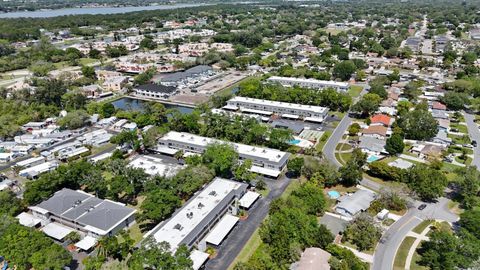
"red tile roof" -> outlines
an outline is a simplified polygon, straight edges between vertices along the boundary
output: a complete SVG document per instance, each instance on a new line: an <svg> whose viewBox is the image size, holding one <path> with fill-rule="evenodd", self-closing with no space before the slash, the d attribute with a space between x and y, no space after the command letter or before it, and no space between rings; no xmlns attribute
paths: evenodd
<svg viewBox="0 0 480 270"><path fill-rule="evenodd" d="M384 125L384 126L388 126L390 125L391 117L387 115L383 114L376 114L370 118L371 122L371 124L375 124L380 123Z"/></svg>

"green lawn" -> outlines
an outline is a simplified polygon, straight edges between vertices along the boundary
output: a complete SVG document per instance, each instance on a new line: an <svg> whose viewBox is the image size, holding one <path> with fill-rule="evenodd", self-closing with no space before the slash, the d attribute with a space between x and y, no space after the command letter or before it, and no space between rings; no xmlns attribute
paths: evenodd
<svg viewBox="0 0 480 270"><path fill-rule="evenodd" d="M472 149L465 147L453 146L449 146L448 148L448 152L451 153L462 153L463 150L465 150L467 154L473 154L473 149Z"/></svg>
<svg viewBox="0 0 480 270"><path fill-rule="evenodd" d="M248 260L259 247L262 243L262 241L259 235L259 229L257 228L243 248L229 267L229 270L233 269L235 265L239 262L247 262Z"/></svg>
<svg viewBox="0 0 480 270"><path fill-rule="evenodd" d="M446 135L453 140L453 143L458 144L470 144L471 142L471 141L468 135L461 136L450 134Z"/></svg>
<svg viewBox="0 0 480 270"><path fill-rule="evenodd" d="M418 265L417 263L421 258L421 256L416 251L413 256L412 259L410 266L410 270L426 270L429 268L422 266Z"/></svg>
<svg viewBox="0 0 480 270"><path fill-rule="evenodd" d="M92 147L91 151L91 155L95 155L99 153L108 149L112 148L113 145L114 147L114 145L110 143L106 143L106 144L99 147Z"/></svg>
<svg viewBox="0 0 480 270"><path fill-rule="evenodd" d="M280 197L284 199L285 199L296 189L301 185L301 183L299 179L293 179L283 193Z"/></svg>
<svg viewBox="0 0 480 270"><path fill-rule="evenodd" d="M329 137L331 136L332 132L331 130L326 130L320 139L319 143L316 146L317 151L323 151L323 148L326 143L327 142Z"/></svg>
<svg viewBox="0 0 480 270"><path fill-rule="evenodd" d="M352 157L352 153L335 153L335 156L338 161L343 164L347 164L345 163Z"/></svg>
<svg viewBox="0 0 480 270"><path fill-rule="evenodd" d="M472 161L472 158L468 157L467 158L466 160L459 159L461 158L457 156L455 157L455 161L457 161L459 163L467 165L470 165Z"/></svg>
<svg viewBox="0 0 480 270"><path fill-rule="evenodd" d="M416 239L416 238L408 236L402 241L402 242L396 254L394 264L394 270L401 270L405 269L405 265L407 256L410 249Z"/></svg>
<svg viewBox="0 0 480 270"><path fill-rule="evenodd" d="M60 62L52 64L54 65L56 69L59 69L70 66L67 61L62 61Z"/></svg>
<svg viewBox="0 0 480 270"><path fill-rule="evenodd" d="M79 60L79 64L82 65L86 65L94 63L100 60L96 59L90 58L82 58Z"/></svg>
<svg viewBox="0 0 480 270"><path fill-rule="evenodd" d="M138 243L142 240L143 236L143 235L140 229L139 224L137 221L136 223L132 225L129 229L129 234L131 238L136 242L134 243Z"/></svg>
<svg viewBox="0 0 480 270"><path fill-rule="evenodd" d="M425 220L423 221L412 230L414 232L418 234L421 234L427 227L433 223L433 221L431 220Z"/></svg>
<svg viewBox="0 0 480 270"><path fill-rule="evenodd" d="M354 98L358 97L363 89L363 87L361 86L356 85L352 85L352 87L351 85L348 91L348 94L353 98Z"/></svg>
<svg viewBox="0 0 480 270"><path fill-rule="evenodd" d="M468 134L468 130L466 125L462 125L457 123L451 123L450 126L452 128L458 129L458 132L466 134Z"/></svg>
<svg viewBox="0 0 480 270"><path fill-rule="evenodd" d="M244 262L248 261L251 256L255 254L261 257L260 253L264 253L264 245L262 245L262 241L259 234L259 230L258 227L244 246L241 251L237 256L228 269L232 270L236 264L236 263L240 262ZM293 191L299 187L301 183L299 179L293 179L285 190L281 196L281 198L287 198Z"/></svg>
<svg viewBox="0 0 480 270"><path fill-rule="evenodd" d="M337 145L335 150L338 151L347 151L352 149L352 146L349 144L344 143L340 143Z"/></svg>

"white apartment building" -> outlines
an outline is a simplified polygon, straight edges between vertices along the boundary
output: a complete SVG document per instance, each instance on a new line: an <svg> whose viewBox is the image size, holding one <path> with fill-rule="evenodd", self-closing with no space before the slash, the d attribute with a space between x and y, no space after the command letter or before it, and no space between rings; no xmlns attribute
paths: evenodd
<svg viewBox="0 0 480 270"><path fill-rule="evenodd" d="M235 111L239 110L246 113L252 113L262 115L267 115L276 114L285 118L296 119L302 118L306 121L317 122L322 122L326 117L328 113L328 108L319 106L315 106L281 102L236 96L228 101L226 106L222 108Z"/></svg>
<svg viewBox="0 0 480 270"><path fill-rule="evenodd" d="M253 172L275 178L279 176L286 166L290 154L279 150L256 146L252 146L236 143L230 143L236 150L239 155L239 160L251 160L253 164L251 170ZM203 153L206 149L208 145L218 143L229 143L224 141L200 136L188 133L171 131L159 139L159 147L157 147L156 151L172 155L178 150L182 150L186 152L197 153Z"/></svg>
<svg viewBox="0 0 480 270"><path fill-rule="evenodd" d="M175 251L180 245L185 244L189 249L193 249L190 257L193 262L193 269L199 269L207 260L209 255L204 252L208 245L218 246L238 222L239 218L235 216L238 212L239 201L247 191L247 185L245 184L221 178L215 178L212 182L188 202L167 221L161 224L145 235L146 237L153 234L153 237L158 243L165 242L169 243L171 250Z"/></svg>
<svg viewBox="0 0 480 270"><path fill-rule="evenodd" d="M310 79L299 78L285 77L273 76L268 79L269 82L279 83L284 86L290 86L288 87L298 86L306 88L318 89L333 88L338 91L344 92L348 90L348 83L343 82L329 81Z"/></svg>

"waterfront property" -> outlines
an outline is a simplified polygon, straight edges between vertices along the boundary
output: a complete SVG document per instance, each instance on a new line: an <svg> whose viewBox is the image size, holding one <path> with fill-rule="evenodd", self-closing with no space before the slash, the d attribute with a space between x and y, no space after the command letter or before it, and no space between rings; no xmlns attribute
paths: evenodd
<svg viewBox="0 0 480 270"><path fill-rule="evenodd" d="M284 86L288 86L290 87L297 86L306 88L319 89L332 88L338 91L345 92L348 90L348 83L343 82L329 81L310 79L286 77L273 76L267 79L269 82L278 83Z"/></svg>
<svg viewBox="0 0 480 270"><path fill-rule="evenodd" d="M319 106L315 106L281 102L237 96L227 101L227 105L223 107L225 109L235 111L239 110L245 113L251 113L269 116L273 114L279 115L285 118L292 119L298 119L303 118L304 121L321 122L325 119L328 113L328 108Z"/></svg>
<svg viewBox="0 0 480 270"><path fill-rule="evenodd" d="M135 96L146 98L159 99L167 99L171 96L177 93L177 89L175 87L171 86L167 86L159 84L149 83L151 84L146 84L137 86L134 88Z"/></svg>
<svg viewBox="0 0 480 270"><path fill-rule="evenodd" d="M239 160L251 160L253 164L251 168L251 171L267 176L277 178L285 168L290 154L279 150L256 146L252 146L236 143L230 143L235 149L239 155ZM200 136L188 133L185 133L170 131L159 140L159 146L154 150L161 153L173 155L179 150L195 153L203 153L206 149L208 145L218 143L228 143L223 141L215 139Z"/></svg>

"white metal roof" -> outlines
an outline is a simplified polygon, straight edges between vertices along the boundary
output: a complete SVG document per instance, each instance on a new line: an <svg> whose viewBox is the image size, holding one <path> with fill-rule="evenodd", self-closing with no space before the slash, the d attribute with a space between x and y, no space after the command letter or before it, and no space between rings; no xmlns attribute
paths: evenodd
<svg viewBox="0 0 480 270"><path fill-rule="evenodd" d="M106 152L108 153L104 153L94 157L90 158L91 161L95 163L96 162L109 158L113 155L113 152Z"/></svg>
<svg viewBox="0 0 480 270"><path fill-rule="evenodd" d="M154 234L154 237L157 242L168 242L172 250L175 250L186 236L196 228L200 223L230 192L239 188L242 184L240 183L220 178L214 179L214 180L183 208L169 220ZM189 214L193 212L193 216Z"/></svg>
<svg viewBox="0 0 480 270"><path fill-rule="evenodd" d="M93 247L97 242L97 239L93 237L89 236L87 236L80 241L75 244L75 246L81 249L86 251Z"/></svg>
<svg viewBox="0 0 480 270"><path fill-rule="evenodd" d="M283 114L281 116L284 118L297 119L301 118L297 115L289 114Z"/></svg>
<svg viewBox="0 0 480 270"><path fill-rule="evenodd" d="M58 167L58 162L54 161L50 161L25 169L20 171L19 174L20 175L24 176L25 175L36 175L41 173L46 172L54 168Z"/></svg>
<svg viewBox="0 0 480 270"><path fill-rule="evenodd" d="M150 175L157 175L169 177L174 176L182 167L181 165L168 163L163 162L162 159L151 156L139 155L130 162L128 166L135 168L139 168L144 169L145 172Z"/></svg>
<svg viewBox="0 0 480 270"><path fill-rule="evenodd" d="M162 146L157 146L155 149L157 152L166 154L170 155L174 155L179 150L168 147Z"/></svg>
<svg viewBox="0 0 480 270"><path fill-rule="evenodd" d="M20 224L27 227L33 227L41 223L41 219L33 216L32 214L26 212L22 212L16 217L19 221Z"/></svg>
<svg viewBox="0 0 480 270"><path fill-rule="evenodd" d="M38 156L40 157L34 157L21 161L17 162L16 164L17 166L24 167L30 165L30 164L35 163L39 161L45 160L44 157Z"/></svg>
<svg viewBox="0 0 480 270"><path fill-rule="evenodd" d="M212 245L218 246L233 228L235 226L239 219L238 217L228 214L226 214L217 224L210 232L205 239L207 243L214 244Z"/></svg>
<svg viewBox="0 0 480 270"><path fill-rule="evenodd" d="M242 107L239 109L243 112L252 113L261 115L265 115L269 116L273 114L272 112L260 110L247 108Z"/></svg>
<svg viewBox="0 0 480 270"><path fill-rule="evenodd" d="M193 270L197 270L206 262L209 257L209 254L195 249L191 251L190 256L191 261L192 259L193 264L192 266Z"/></svg>
<svg viewBox="0 0 480 270"><path fill-rule="evenodd" d="M71 232L74 231L73 229L66 227L57 223L52 222L48 224L41 229L44 233L53 238L57 240L61 240Z"/></svg>
<svg viewBox="0 0 480 270"><path fill-rule="evenodd" d="M294 84L306 83L311 84L316 84L320 86L320 85L324 87L339 87L344 88L348 87L348 83L344 82L329 81L313 79L296 78L292 77L285 77L273 76L267 79L271 81L286 82Z"/></svg>
<svg viewBox="0 0 480 270"><path fill-rule="evenodd" d="M248 191L239 201L241 207L248 208L246 209L250 208L253 203L257 200L260 195L261 194L252 191Z"/></svg>
<svg viewBox="0 0 480 270"><path fill-rule="evenodd" d="M268 148L256 146L251 146L243 144L235 143L229 143L235 147L239 155L255 156L260 158L267 159L273 162L279 162L286 155L288 155L288 153L279 150ZM200 146L205 147L210 144L219 143L228 143L228 142L206 137L204 137L188 133L171 131L166 134L159 140L166 141L177 142L182 144L186 143Z"/></svg>
<svg viewBox="0 0 480 270"><path fill-rule="evenodd" d="M268 176L273 177L277 177L280 175L281 171L273 169L265 168L266 167L261 167L253 165L252 165L250 169L251 172L257 173Z"/></svg>
<svg viewBox="0 0 480 270"><path fill-rule="evenodd" d="M0 153L0 159L4 159L11 158L13 155L13 153Z"/></svg>
<svg viewBox="0 0 480 270"><path fill-rule="evenodd" d="M283 102L259 99L236 96L228 101L228 105L236 105L231 103L233 102L240 103L239 107L242 109L241 103L253 104L260 106L267 106L267 107L271 106L281 108L297 110L302 111L306 111L316 113L324 113L329 108L319 106L315 106Z"/></svg>

